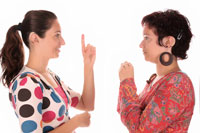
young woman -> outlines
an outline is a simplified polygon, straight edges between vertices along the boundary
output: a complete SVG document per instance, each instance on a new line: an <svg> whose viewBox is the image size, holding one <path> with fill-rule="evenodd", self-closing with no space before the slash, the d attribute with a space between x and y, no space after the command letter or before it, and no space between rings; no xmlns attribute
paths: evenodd
<svg viewBox="0 0 200 133"><path fill-rule="evenodd" d="M94 85L93 65L95 61L96 55L95 47L88 45L85 47L84 35L82 35L82 52L84 60L84 86L82 95L78 94L63 83L57 75L48 69L48 63L50 59L59 57L60 49L65 43L61 35L61 28L55 14L49 11L41 10L34 10L26 13L23 22L13 26L8 30L6 40L0 54L2 69L3 71L2 80L5 86L9 87L9 97L19 121L21 132L57 132L68 133L74 132L75 128L89 126L90 120L90 114L86 111L90 111L94 109L95 90ZM68 114L69 106L71 106L81 110L85 110L86 112L77 115L70 119ZM24 56L23 41L29 49L29 58L27 64L24 66ZM22 38L20 37L19 32L21 32Z"/></svg>
<svg viewBox="0 0 200 133"><path fill-rule="evenodd" d="M120 85L118 101L118 106L117 110L121 117L122 122L128 129L130 133L137 132L143 132L147 133L156 132L187 132L193 113L194 103L195 105L195 98L194 91L192 83L190 79L179 67L177 60L180 59L186 59L187 57L186 51L188 50L190 41L192 36L190 28L188 19L177 11L173 10L169 10L162 12L154 12L144 17L142 21L144 39L142 41L140 45L140 49L141 47L146 61L150 61L156 65L156 74L152 75L148 81L146 86L140 95L137 94L137 89L134 80L134 70L132 65L128 62L122 63L120 69L119 73Z"/></svg>

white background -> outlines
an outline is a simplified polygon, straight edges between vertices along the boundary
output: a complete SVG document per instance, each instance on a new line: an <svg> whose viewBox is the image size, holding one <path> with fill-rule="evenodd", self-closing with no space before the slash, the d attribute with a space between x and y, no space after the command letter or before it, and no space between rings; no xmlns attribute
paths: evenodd
<svg viewBox="0 0 200 133"><path fill-rule="evenodd" d="M67 44L61 49L60 58L51 60L49 64L49 68L59 75L63 81L76 91L81 93L83 84L83 61L81 51L81 34L84 33L86 38L86 43L90 43L96 47L97 51L97 56L94 69L96 90L96 95L95 110L91 114L91 124L89 128L80 128L76 130L79 133L129 133L125 126L121 123L120 118L116 110L117 105L118 91L119 86L118 71L121 63L127 60L134 65L135 73L135 79L139 94L145 86L146 81L155 71L155 65L145 61L139 45L142 39L142 30L141 21L144 16L155 11L169 9L174 9L178 10L190 20L192 31L194 35L188 55L189 59L179 62L181 69L188 74L192 81L195 89L196 97L196 101L194 113L189 129L189 133L193 133L198 132L200 120L199 109L199 77L200 73L199 69L200 33L200 14L199 16L200 8L196 1L172 0L167 0L163 1L159 0L101 0L53 0L55 1L47 0L32 0L34 1L20 0L15 1L5 0L0 2L0 47L2 47L4 42L7 31L12 25L17 24L22 21L24 16L27 11L35 9L40 9L49 10L55 13L57 16L62 28L62 34ZM0 83L0 132L6 132L8 133L19 132L19 127L17 118L11 105L8 98L8 89L4 87ZM69 112L71 116L82 112L72 109ZM28 56L28 51L26 48L26 60Z"/></svg>

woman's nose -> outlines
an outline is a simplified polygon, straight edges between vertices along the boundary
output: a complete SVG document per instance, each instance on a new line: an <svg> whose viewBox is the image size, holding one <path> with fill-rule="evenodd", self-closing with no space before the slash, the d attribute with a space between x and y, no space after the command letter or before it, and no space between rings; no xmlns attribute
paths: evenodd
<svg viewBox="0 0 200 133"><path fill-rule="evenodd" d="M141 48L143 48L143 42L141 42L139 46Z"/></svg>

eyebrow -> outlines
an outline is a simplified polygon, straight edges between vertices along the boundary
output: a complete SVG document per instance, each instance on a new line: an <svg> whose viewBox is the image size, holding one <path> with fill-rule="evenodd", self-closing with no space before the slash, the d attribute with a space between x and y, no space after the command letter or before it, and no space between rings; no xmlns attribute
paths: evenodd
<svg viewBox="0 0 200 133"><path fill-rule="evenodd" d="M145 33L142 34L145 35L149 35L151 34Z"/></svg>
<svg viewBox="0 0 200 133"><path fill-rule="evenodd" d="M60 29L59 31L55 31L56 34L58 32L61 33Z"/></svg>

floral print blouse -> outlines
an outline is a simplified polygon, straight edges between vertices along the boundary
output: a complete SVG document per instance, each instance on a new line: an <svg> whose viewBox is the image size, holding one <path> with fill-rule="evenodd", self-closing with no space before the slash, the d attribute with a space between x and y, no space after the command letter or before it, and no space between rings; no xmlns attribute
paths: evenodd
<svg viewBox="0 0 200 133"><path fill-rule="evenodd" d="M139 96L137 93L137 89L133 78L126 79L120 83L118 102L117 110L121 117L121 120L128 129L130 133L142 133L140 132L149 133L156 133L161 132L165 133L172 132L182 133L187 132L193 113L194 106L195 102L195 98L193 86L191 81L189 77L185 73L181 72L173 72L166 75L159 80L151 86L153 79L148 82L143 91Z"/></svg>
<svg viewBox="0 0 200 133"><path fill-rule="evenodd" d="M72 90L61 81L59 77L49 70L49 72L57 83L63 90L67 99L67 104L60 94L48 83L44 77L35 71L25 66L24 66L21 71L11 83L9 87L9 99L12 105L19 120L20 128L22 133L28 133L32 132L37 133L47 132L52 130L57 127L66 122L70 119L68 111L70 106L74 107L79 103L80 95Z"/></svg>

